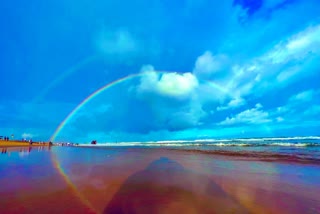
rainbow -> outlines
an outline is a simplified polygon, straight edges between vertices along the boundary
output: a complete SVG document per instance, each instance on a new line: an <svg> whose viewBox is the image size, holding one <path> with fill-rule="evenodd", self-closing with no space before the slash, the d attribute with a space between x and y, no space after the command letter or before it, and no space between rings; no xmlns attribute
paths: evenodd
<svg viewBox="0 0 320 214"><path fill-rule="evenodd" d="M51 140L53 142L58 135L65 126L76 114L79 110L91 100L106 90L111 88L112 87L132 79L147 74L145 72L141 73L132 74L116 80L105 85L94 92L87 97L76 106L66 117L59 125L53 134L50 138L50 142ZM72 182L57 160L56 156L52 154L51 158L52 160L53 165L62 177L65 182L71 189L75 196L89 209L94 213L99 213L94 208L90 202L77 190L77 188ZM204 81L206 82L211 86L216 89L228 95L229 96L231 96L229 92L222 87L215 83L211 81ZM165 73L170 73L167 71L156 71L156 73L164 74ZM174 72L177 73L183 73L181 72Z"/></svg>
<svg viewBox="0 0 320 214"><path fill-rule="evenodd" d="M76 187L69 178L63 169L60 164L57 160L56 156L52 153L51 154L51 160L55 169L57 170L62 177L65 183L70 187L73 194L90 210L90 213L99 213L85 197L78 191Z"/></svg>
<svg viewBox="0 0 320 214"><path fill-rule="evenodd" d="M60 75L57 77L44 88L40 94L33 99L33 102L37 102L43 98L50 90L61 82L66 78L74 73L83 67L98 59L98 56L94 55L92 56L90 56L79 62L68 69Z"/></svg>
<svg viewBox="0 0 320 214"><path fill-rule="evenodd" d="M92 99L99 95L100 94L104 91L116 85L124 82L131 79L135 78L135 77L143 75L145 73L138 73L136 74L132 74L119 79L112 82L100 88L86 98L78 104L76 108L71 111L67 116L59 125L52 136L50 137L50 141L52 142L63 128L74 116L82 107Z"/></svg>
<svg viewBox="0 0 320 214"><path fill-rule="evenodd" d="M144 72L140 73L137 73L126 76L109 83L103 86L91 94L78 104L66 117L59 125L50 138L50 141L53 142L58 135L65 126L76 114L83 106L91 100L96 97L103 92L108 89L119 84L132 79L136 77L141 76L147 74ZM227 90L219 85L211 81L204 81L210 86L226 94L231 97L232 97L231 93ZM154 71L161 74L168 73L170 72L168 71ZM183 73L181 72L174 72L177 73Z"/></svg>
<svg viewBox="0 0 320 214"><path fill-rule="evenodd" d="M50 141L53 142L58 135L65 126L76 114L83 106L91 100L96 97L103 92L108 89L119 84L132 79L136 77L141 76L147 74L144 72L140 73L137 73L126 76L109 83L103 86L91 94L78 104L66 117L59 125L56 129L53 134L50 138ZM233 96L229 91L217 84L211 81L203 81L205 82L210 86L226 94L231 97L233 97ZM157 73L163 74L167 73L171 73L168 71L154 71ZM176 73L184 73L182 72L173 72Z"/></svg>

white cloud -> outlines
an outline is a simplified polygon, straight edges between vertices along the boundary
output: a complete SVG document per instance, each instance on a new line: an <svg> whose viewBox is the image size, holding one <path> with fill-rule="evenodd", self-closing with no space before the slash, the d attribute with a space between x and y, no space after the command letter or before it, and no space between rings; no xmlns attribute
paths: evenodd
<svg viewBox="0 0 320 214"><path fill-rule="evenodd" d="M158 128L167 128L173 130L178 130L201 125L201 119L205 117L207 114L202 108L202 101L199 97L198 87L199 83L196 77L191 73L182 73L170 72L164 73L155 71L153 66L149 65L145 65L140 70L145 74L140 78L140 82L137 87L137 91L139 98L153 101L151 102L147 102L152 111L154 119L154 123L156 123Z"/></svg>
<svg viewBox="0 0 320 214"><path fill-rule="evenodd" d="M315 98L319 92L318 90L314 90L310 89L311 90L305 90L293 95L289 98L288 99L286 104L282 106L280 106L271 111L269 111L272 116L276 117L276 121L278 122L282 122L283 120L292 122L301 120L302 116L304 118L312 116L315 116L320 113L320 106L316 104L312 105L312 101L313 101L317 98Z"/></svg>
<svg viewBox="0 0 320 214"><path fill-rule="evenodd" d="M207 78L218 72L222 70L226 67L228 60L227 56L223 55L219 55L213 56L211 52L210 51L206 51L205 53L197 58L193 72L197 77L206 78Z"/></svg>
<svg viewBox="0 0 320 214"><path fill-rule="evenodd" d="M158 90L161 94L172 96L183 96L188 95L198 86L198 82L195 76L194 76L190 73L179 74L175 73L166 73L168 74L163 74L157 84Z"/></svg>
<svg viewBox="0 0 320 214"><path fill-rule="evenodd" d="M266 55L266 60L271 60L275 64L280 63L284 63L290 60L301 59L305 58L308 54L313 53L320 53L320 25L316 26L310 27L299 33L289 38L287 42L281 42L272 50Z"/></svg>
<svg viewBox="0 0 320 214"><path fill-rule="evenodd" d="M140 83L138 87L138 92L142 93L145 92L151 92L166 96L178 98L182 98L189 97L197 86L199 85L197 78L191 73L184 73L180 74L175 72L161 73L156 72L152 66L148 65L149 66L144 66L141 70L146 73L141 78Z"/></svg>
<svg viewBox="0 0 320 214"><path fill-rule="evenodd" d="M210 76L210 79L213 80L228 90L233 92L235 97L244 97L253 93L256 96L263 96L267 91L272 90L276 87L280 88L293 83L301 78L306 77L315 71L315 67L311 66L320 54L320 25L309 27L297 33L279 41L271 48L259 56L250 58L244 61L244 63L238 63L235 59L233 65L228 65L227 61L220 60L218 66L214 63L214 56L209 52L207 52L198 58L196 65L199 64L199 70L209 73L216 67L229 67L223 73L223 75ZM221 64L226 63L225 65Z"/></svg>
<svg viewBox="0 0 320 214"><path fill-rule="evenodd" d="M269 113L262 110L261 111L262 106L259 102L255 107L244 111L232 117L228 117L223 121L218 124L221 125L225 125L244 124L260 124L267 123L272 121L269 117Z"/></svg>
<svg viewBox="0 0 320 214"><path fill-rule="evenodd" d="M261 109L263 106L259 103L258 102L255 106L256 109Z"/></svg>
<svg viewBox="0 0 320 214"><path fill-rule="evenodd" d="M20 136L25 139L29 139L34 137L34 135L30 133L24 133Z"/></svg>
<svg viewBox="0 0 320 214"><path fill-rule="evenodd" d="M227 110L230 109L234 109L242 106L246 104L246 102L243 98L239 97L237 97L235 98L230 101L229 102L226 106L219 106L217 107L217 111Z"/></svg>
<svg viewBox="0 0 320 214"><path fill-rule="evenodd" d="M291 79L292 78L296 75L301 71L301 68L299 66L295 66L290 68L289 68L281 72L276 76L276 80L280 83L284 83Z"/></svg>

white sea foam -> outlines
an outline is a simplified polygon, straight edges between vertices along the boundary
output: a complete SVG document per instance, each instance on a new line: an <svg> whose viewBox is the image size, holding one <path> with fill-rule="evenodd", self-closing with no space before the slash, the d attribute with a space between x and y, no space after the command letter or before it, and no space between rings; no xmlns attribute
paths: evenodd
<svg viewBox="0 0 320 214"><path fill-rule="evenodd" d="M281 137L275 138L247 138L225 139L208 139L186 140L165 140L161 141L127 142L114 142L98 143L97 145L85 144L81 144L78 146L147 146L162 147L160 146L169 147L194 146L280 146L295 147L316 146L320 146L320 142L314 143L316 142L287 142L290 141L304 141L308 140L312 141L316 141L320 140L320 137L316 136L309 136L307 137L285 137L279 138Z"/></svg>

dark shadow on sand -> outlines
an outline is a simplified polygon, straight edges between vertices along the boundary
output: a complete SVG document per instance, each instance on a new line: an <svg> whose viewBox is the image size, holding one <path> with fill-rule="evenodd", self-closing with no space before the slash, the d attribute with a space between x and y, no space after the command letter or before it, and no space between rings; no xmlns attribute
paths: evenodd
<svg viewBox="0 0 320 214"><path fill-rule="evenodd" d="M224 192L221 187L208 177L188 170L178 163L170 159L163 157L154 161L147 167L143 170L131 175L124 183L105 208L103 213L113 214L130 213L218 213L248 213L243 207Z"/></svg>

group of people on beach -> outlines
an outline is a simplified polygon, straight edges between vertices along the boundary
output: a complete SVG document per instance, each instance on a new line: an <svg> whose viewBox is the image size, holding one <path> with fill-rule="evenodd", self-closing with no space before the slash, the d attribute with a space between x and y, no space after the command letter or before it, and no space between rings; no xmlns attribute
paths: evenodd
<svg viewBox="0 0 320 214"><path fill-rule="evenodd" d="M3 138L4 141L9 141L10 140L9 137L5 136ZM0 139L1 141L2 139L2 135Z"/></svg>

